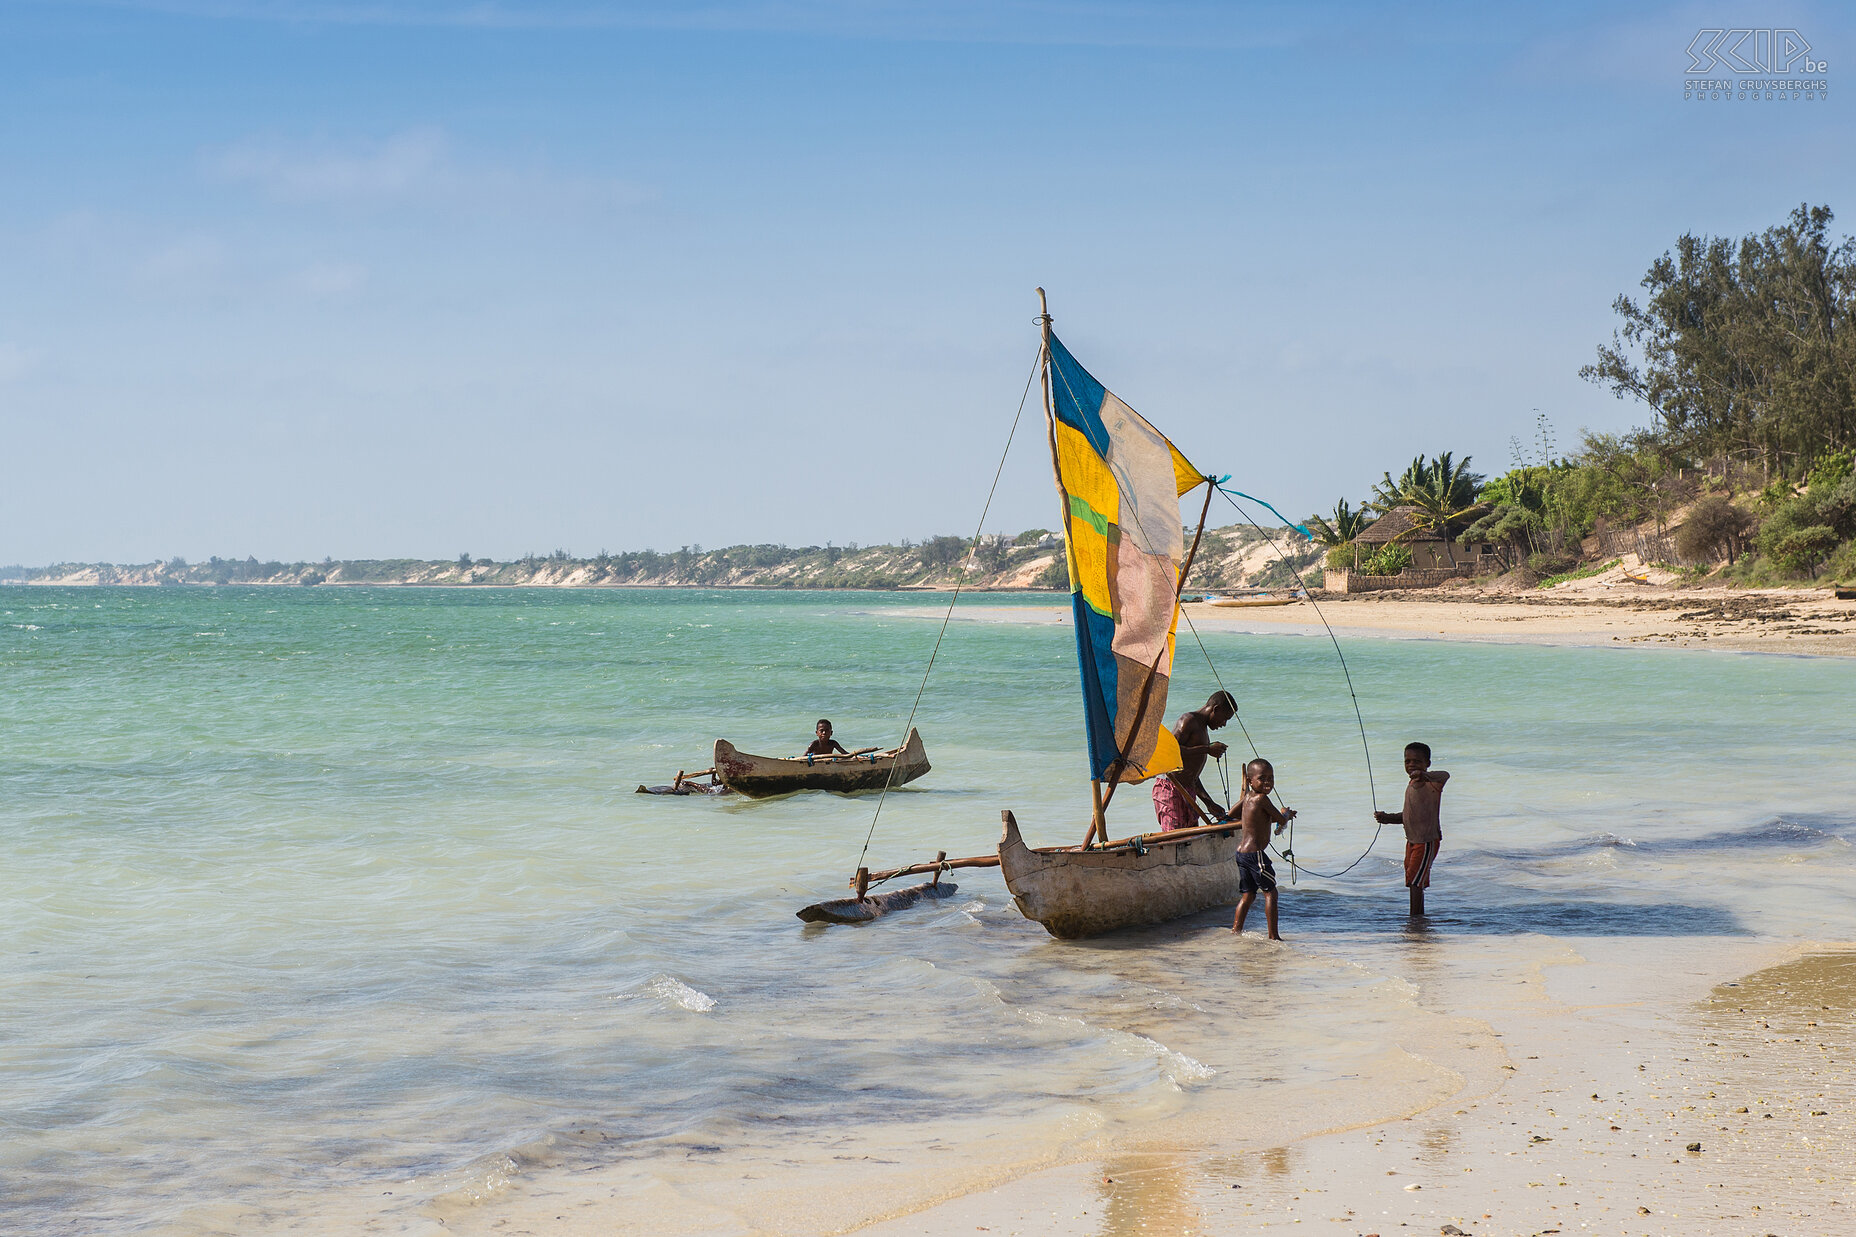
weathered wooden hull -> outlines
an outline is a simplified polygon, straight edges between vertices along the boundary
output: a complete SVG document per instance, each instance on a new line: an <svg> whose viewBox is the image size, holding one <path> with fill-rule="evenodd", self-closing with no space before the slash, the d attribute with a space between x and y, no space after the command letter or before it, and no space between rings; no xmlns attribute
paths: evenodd
<svg viewBox="0 0 1856 1237"><path fill-rule="evenodd" d="M1145 855L1129 850L1032 849L1025 845L1012 814L1006 813L999 853L1001 871L1020 911L1059 939L1077 939L1133 926L1159 923L1238 901L1237 826L1173 844L1148 846Z"/></svg>
<svg viewBox="0 0 1856 1237"><path fill-rule="evenodd" d="M727 787L749 797L761 798L804 790L825 790L843 793L882 789L886 784L903 785L931 771L919 733L912 728L903 747L856 757L806 758L771 758L741 752L725 739L715 741L714 764L717 776Z"/></svg>

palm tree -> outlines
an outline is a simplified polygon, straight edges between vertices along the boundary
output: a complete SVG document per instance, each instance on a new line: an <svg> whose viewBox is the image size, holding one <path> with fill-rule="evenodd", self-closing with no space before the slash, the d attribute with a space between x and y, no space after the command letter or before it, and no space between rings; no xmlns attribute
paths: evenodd
<svg viewBox="0 0 1856 1237"><path fill-rule="evenodd" d="M1350 543L1368 524L1366 510L1352 510L1344 498L1338 501L1331 521L1319 514L1308 517L1307 523L1318 543L1331 549Z"/></svg>
<svg viewBox="0 0 1856 1237"><path fill-rule="evenodd" d="M1414 507L1413 528L1434 530L1444 539L1446 553L1452 565L1456 566L1450 541L1453 533L1463 526L1467 518L1479 514L1484 507L1475 496L1485 478L1468 470L1472 457L1466 455L1460 463L1453 461L1453 453L1445 452L1432 462L1420 454L1396 482L1388 472L1377 487L1371 506L1383 512L1397 506Z"/></svg>

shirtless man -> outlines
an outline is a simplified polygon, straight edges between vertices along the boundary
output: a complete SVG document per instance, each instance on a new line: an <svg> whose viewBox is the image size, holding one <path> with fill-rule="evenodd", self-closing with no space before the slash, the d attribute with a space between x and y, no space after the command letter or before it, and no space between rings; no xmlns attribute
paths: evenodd
<svg viewBox="0 0 1856 1237"><path fill-rule="evenodd" d="M1268 799L1274 788L1273 765L1259 756L1244 767L1244 787L1238 814L1242 828L1236 859L1240 869L1240 892L1232 932L1242 933L1247 914L1259 891L1263 892L1269 940L1281 941L1278 929L1278 891L1273 867L1267 854L1271 824L1279 834L1286 823L1297 815L1294 809L1279 811Z"/></svg>
<svg viewBox="0 0 1856 1237"><path fill-rule="evenodd" d="M1151 793L1160 830L1167 831L1195 826L1199 823L1193 808L1194 798L1206 804L1212 821L1224 819L1228 810L1215 801L1203 787L1201 777L1207 758L1224 756L1228 745L1211 740L1210 731L1224 727L1236 713L1235 701L1227 691L1219 691L1211 696L1202 708L1181 715L1172 729L1182 753L1182 768L1154 780Z"/></svg>

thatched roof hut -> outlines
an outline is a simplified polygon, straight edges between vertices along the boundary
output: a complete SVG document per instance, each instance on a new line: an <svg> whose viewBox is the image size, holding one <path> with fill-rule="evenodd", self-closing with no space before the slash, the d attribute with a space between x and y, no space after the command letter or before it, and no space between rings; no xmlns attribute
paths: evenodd
<svg viewBox="0 0 1856 1237"><path fill-rule="evenodd" d="M1443 543L1445 538L1434 530L1420 525L1418 508L1401 504L1390 509L1380 518L1353 538L1356 545L1383 545L1397 540L1400 544L1409 545L1428 542Z"/></svg>

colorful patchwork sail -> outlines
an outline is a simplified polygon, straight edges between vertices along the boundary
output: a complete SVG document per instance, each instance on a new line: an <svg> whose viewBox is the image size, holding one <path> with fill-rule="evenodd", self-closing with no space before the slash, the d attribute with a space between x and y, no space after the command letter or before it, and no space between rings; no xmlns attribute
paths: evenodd
<svg viewBox="0 0 1856 1237"><path fill-rule="evenodd" d="M1207 481L1161 433L1091 376L1048 331L1047 379L1054 469L1062 504L1092 779L1101 782L1138 782L1181 767L1181 752L1166 722L1166 699L1172 664L1183 537L1178 498Z"/></svg>

